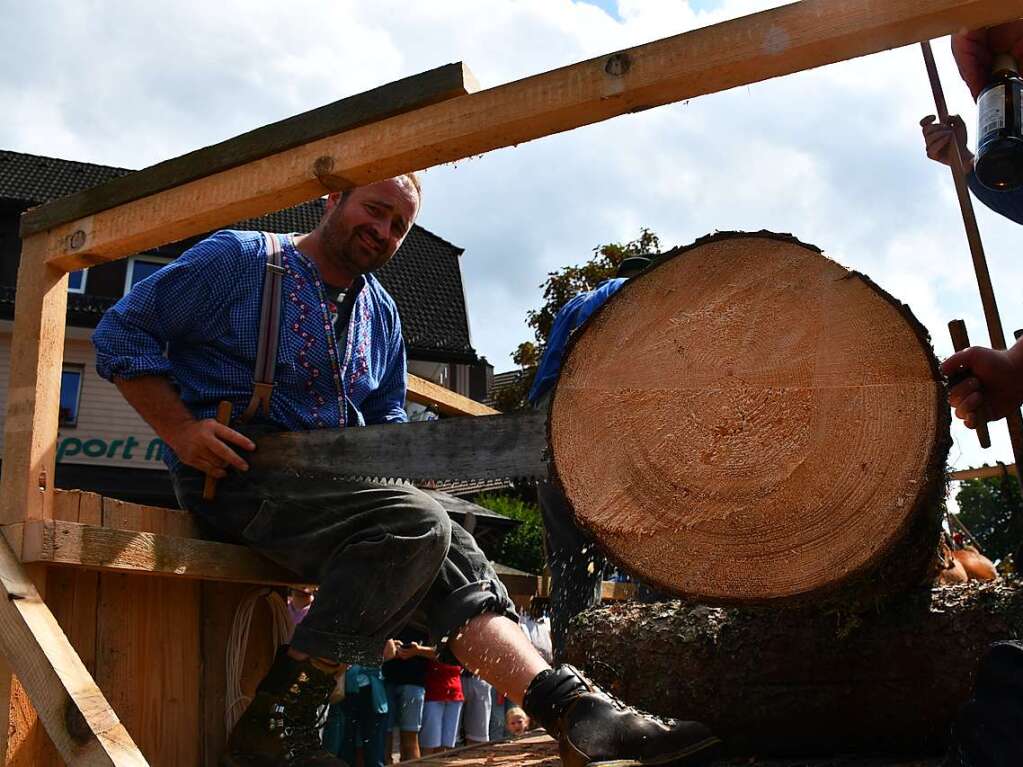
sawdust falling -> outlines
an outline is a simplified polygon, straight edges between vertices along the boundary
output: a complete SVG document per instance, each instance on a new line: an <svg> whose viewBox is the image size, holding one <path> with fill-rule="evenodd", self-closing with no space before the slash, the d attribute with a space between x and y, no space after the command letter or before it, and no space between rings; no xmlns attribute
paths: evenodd
<svg viewBox="0 0 1023 767"><path fill-rule="evenodd" d="M636 279L590 321L567 355L550 416L554 464L578 518L620 560L647 580L699 598L770 600L817 591L866 569L904 534L923 494L938 481L934 467L948 435L941 417L942 385L936 380L933 354L917 323L870 282L794 240L750 235L706 241Z"/></svg>

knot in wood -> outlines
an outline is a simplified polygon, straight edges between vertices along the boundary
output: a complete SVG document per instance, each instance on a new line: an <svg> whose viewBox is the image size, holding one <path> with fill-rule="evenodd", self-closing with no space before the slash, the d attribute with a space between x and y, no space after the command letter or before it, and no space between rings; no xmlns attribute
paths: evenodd
<svg viewBox="0 0 1023 767"><path fill-rule="evenodd" d="M631 67L631 60L628 54L624 52L620 52L611 55L606 61L604 69L607 74L614 77L620 77L627 73Z"/></svg>
<svg viewBox="0 0 1023 767"><path fill-rule="evenodd" d="M314 163L313 172L319 178L330 176L334 170L335 164L334 159L330 156L325 155L317 158Z"/></svg>
<svg viewBox="0 0 1023 767"><path fill-rule="evenodd" d="M86 241L87 236L84 230L78 229L70 236L69 243L69 247L73 250L77 250L83 247Z"/></svg>

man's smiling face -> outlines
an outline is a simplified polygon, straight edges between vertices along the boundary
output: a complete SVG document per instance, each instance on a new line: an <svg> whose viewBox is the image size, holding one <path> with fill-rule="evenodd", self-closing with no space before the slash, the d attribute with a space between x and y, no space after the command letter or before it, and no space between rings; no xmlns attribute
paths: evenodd
<svg viewBox="0 0 1023 767"><path fill-rule="evenodd" d="M378 270L391 259L410 230L419 208L419 194L408 177L403 176L359 187L343 195L337 193L329 195L326 225L323 229L324 254L333 268L352 277Z"/></svg>

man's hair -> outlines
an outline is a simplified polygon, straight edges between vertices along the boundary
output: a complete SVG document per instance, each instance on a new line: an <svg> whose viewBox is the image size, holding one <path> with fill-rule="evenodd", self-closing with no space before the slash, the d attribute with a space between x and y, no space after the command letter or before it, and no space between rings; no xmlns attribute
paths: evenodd
<svg viewBox="0 0 1023 767"><path fill-rule="evenodd" d="M410 172L394 177L395 179L406 178L417 193L417 196L421 206L422 190L420 180L418 176L415 172ZM340 202L343 204L354 190L354 188L344 190L341 194Z"/></svg>

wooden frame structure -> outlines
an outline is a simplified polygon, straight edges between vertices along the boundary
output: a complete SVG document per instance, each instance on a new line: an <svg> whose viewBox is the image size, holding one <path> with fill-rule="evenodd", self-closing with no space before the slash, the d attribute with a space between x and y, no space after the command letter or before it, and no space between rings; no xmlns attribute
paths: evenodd
<svg viewBox="0 0 1023 767"><path fill-rule="evenodd" d="M111 260L340 190L500 148L629 113L1023 16L1023 0L806 0L603 56L487 90L479 90L461 65L450 65L279 123L24 213L0 499L0 582L7 598L0 600L0 646L61 758L72 765L147 765L44 599L48 580L68 571L48 567L58 563L77 572L123 570L223 581L281 582L281 574L248 552L197 539L181 512L147 509L78 493L56 493L53 486L61 362L63 355L68 271ZM411 380L410 397L450 412L481 415L491 411L422 380ZM42 744L24 763L44 764ZM10 673L1 673L0 689L10 689Z"/></svg>

